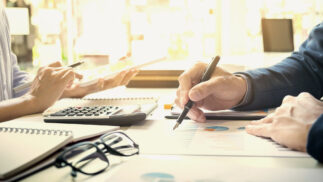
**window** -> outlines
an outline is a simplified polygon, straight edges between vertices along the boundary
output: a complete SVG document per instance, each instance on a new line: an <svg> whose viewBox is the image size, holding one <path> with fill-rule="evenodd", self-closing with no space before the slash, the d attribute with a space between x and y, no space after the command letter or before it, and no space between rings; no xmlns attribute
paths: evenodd
<svg viewBox="0 0 323 182"><path fill-rule="evenodd" d="M32 41L32 49L33 69L50 61L60 59L66 63L72 63L81 58L89 58L95 64L104 64L116 62L120 57L130 56L135 63L143 60L167 57L170 61L203 59L218 55L237 55L263 52L261 28L261 18L291 18L293 22L295 49L306 39L311 29L323 19L323 2L316 0L194 0L43 0L25 0L23 4L13 1L7 1L7 6L29 6L31 22L31 32L27 39Z"/></svg>

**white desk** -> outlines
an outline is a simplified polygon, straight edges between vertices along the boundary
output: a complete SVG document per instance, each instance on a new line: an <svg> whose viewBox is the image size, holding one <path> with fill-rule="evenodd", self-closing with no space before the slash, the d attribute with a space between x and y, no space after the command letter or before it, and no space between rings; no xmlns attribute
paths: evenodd
<svg viewBox="0 0 323 182"><path fill-rule="evenodd" d="M38 173L24 179L25 182L50 181L110 181L118 179L118 181L136 181L134 178L137 170L151 165L151 172L159 172L162 174L171 174L175 179L165 177L164 181L217 181L307 181L323 181L323 166L311 158L255 157L227 156L214 156L156 155L141 155L129 158L111 157L109 156L112 166L103 173L96 176L91 177L80 174L74 180L70 175L71 168L67 167L60 169L54 167L50 167ZM163 104L172 102L175 95L175 89L127 89L126 91L130 93L155 94L160 96L160 107L156 110L152 118L163 115ZM151 126L143 124L137 127L138 131L143 130L149 130ZM138 178L145 182L154 181L153 177L149 177ZM42 120L36 115L32 116L28 116L28 118L35 117L35 120ZM127 133L131 128L126 127L121 129ZM153 122L170 122L163 120L155 121L153 118Z"/></svg>

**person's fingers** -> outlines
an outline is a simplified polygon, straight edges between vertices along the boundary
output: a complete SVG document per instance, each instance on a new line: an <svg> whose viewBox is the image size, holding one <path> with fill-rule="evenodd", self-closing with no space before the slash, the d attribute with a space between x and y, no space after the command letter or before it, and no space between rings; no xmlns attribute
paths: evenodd
<svg viewBox="0 0 323 182"><path fill-rule="evenodd" d="M226 81L224 80L219 78L215 78L210 80L209 80L196 85L190 90L189 94L189 98L193 101L199 101L205 98L211 94L215 93L215 91L221 92L220 88L221 90L222 85L220 84L228 84L224 82Z"/></svg>
<svg viewBox="0 0 323 182"><path fill-rule="evenodd" d="M61 78L63 80L64 84L66 84L73 81L75 77L74 71L70 68L66 68L66 69L61 70L56 73L58 78Z"/></svg>
<svg viewBox="0 0 323 182"><path fill-rule="evenodd" d="M182 91L185 91L191 89L192 85L192 81L190 75L188 75L188 74L184 72L183 74L179 76L178 81L179 81L179 85L178 89Z"/></svg>
<svg viewBox="0 0 323 182"><path fill-rule="evenodd" d="M183 106L181 106L180 98L178 97L176 97L174 101L174 102L176 105L177 106L182 109L183 109Z"/></svg>
<svg viewBox="0 0 323 182"><path fill-rule="evenodd" d="M205 122L206 120L205 116L202 110L201 110L195 106L193 106L188 113L187 116L191 119L197 122Z"/></svg>
<svg viewBox="0 0 323 182"><path fill-rule="evenodd" d="M282 103L282 104L289 103L293 102L295 99L295 97L288 95L284 97Z"/></svg>
<svg viewBox="0 0 323 182"><path fill-rule="evenodd" d="M179 76L178 80L180 85L179 84L179 89L182 90L190 90L192 86L192 83L197 83L199 82L206 67L206 64L202 63L203 62L198 62L190 69L184 72L184 73Z"/></svg>
<svg viewBox="0 0 323 182"><path fill-rule="evenodd" d="M128 70L125 75L123 79L120 84L121 85L127 85L129 82L133 77L134 76L138 73L138 70L134 69L130 69L132 70Z"/></svg>
<svg viewBox="0 0 323 182"><path fill-rule="evenodd" d="M247 125L246 128L246 132L253 135L258 136L271 138L271 128L272 124L268 123L264 123L266 124L254 125Z"/></svg>
<svg viewBox="0 0 323 182"><path fill-rule="evenodd" d="M291 116L293 115L294 105L289 103L285 104L284 104L276 109L275 111L275 115L277 116L286 115Z"/></svg>
<svg viewBox="0 0 323 182"><path fill-rule="evenodd" d="M181 92L180 101L180 106L182 107L186 106L185 105L189 100L188 91L183 91Z"/></svg>
<svg viewBox="0 0 323 182"><path fill-rule="evenodd" d="M81 89L83 91L80 91L81 95L83 95L91 93L100 91L105 89L105 84L106 84L104 79L103 78L99 78L97 82L89 85L85 87L81 87L77 89Z"/></svg>
<svg viewBox="0 0 323 182"><path fill-rule="evenodd" d="M125 71L123 71L119 73L110 78L107 79L103 78L102 79L104 82L104 87L100 90L103 90L115 87L119 85L120 85L121 82L125 74Z"/></svg>
<svg viewBox="0 0 323 182"><path fill-rule="evenodd" d="M62 67L62 63L60 61L56 61L54 62L49 64L48 66L51 67Z"/></svg>
<svg viewBox="0 0 323 182"><path fill-rule="evenodd" d="M120 85L122 81L126 75L127 74L127 70L124 70L122 71L114 76L115 77L105 80L105 89L110 88L116 87L116 86Z"/></svg>
<svg viewBox="0 0 323 182"><path fill-rule="evenodd" d="M189 98L193 101L199 101L205 98L206 97L211 94L210 86L209 82L211 81L208 81L201 83L195 86L190 90L189 94Z"/></svg>
<svg viewBox="0 0 323 182"><path fill-rule="evenodd" d="M205 100L199 100L201 101L194 102L194 105L198 108L202 108L204 106L205 102Z"/></svg>
<svg viewBox="0 0 323 182"><path fill-rule="evenodd" d="M180 84L178 88L179 93L178 97L180 98L180 104L181 106L185 105L188 101L188 97L189 89L190 89L192 84L189 78L188 77L184 77L182 78L181 79Z"/></svg>
<svg viewBox="0 0 323 182"><path fill-rule="evenodd" d="M79 80L83 79L83 75L76 72L74 72L75 76L75 78L79 79Z"/></svg>
<svg viewBox="0 0 323 182"><path fill-rule="evenodd" d="M40 81L44 80L44 78L48 78L52 76L54 74L54 70L52 68L48 67L46 67L42 68L42 69L37 76L37 79Z"/></svg>
<svg viewBox="0 0 323 182"><path fill-rule="evenodd" d="M104 90L105 86L105 80L102 78L100 78L97 83L98 84L94 85L94 87L90 90L95 91L100 90Z"/></svg>
<svg viewBox="0 0 323 182"><path fill-rule="evenodd" d="M322 102L314 97L314 96L307 92L303 92L299 94L297 98L296 96L296 100L310 99L314 102L318 103L319 105L323 105L323 102Z"/></svg>
<svg viewBox="0 0 323 182"><path fill-rule="evenodd" d="M179 85L178 89L180 92L179 96L181 101L181 105L184 105L188 100L188 94L190 89L192 88L193 84L195 84L199 82L204 71L206 66L206 64L200 62L196 64L192 67L192 68L186 71L178 77Z"/></svg>
<svg viewBox="0 0 323 182"><path fill-rule="evenodd" d="M259 120L251 121L250 124L253 125L259 125L268 123L272 123L273 121L273 119L274 113L272 113L266 116L266 117Z"/></svg>
<svg viewBox="0 0 323 182"><path fill-rule="evenodd" d="M301 92L298 96L298 97L311 98L315 99L316 101L315 97L314 97L310 94L307 92Z"/></svg>
<svg viewBox="0 0 323 182"><path fill-rule="evenodd" d="M188 95L188 91L183 91L179 89L177 89L176 92L176 97L175 101L178 107L179 106L181 108L185 107L184 106L188 101L189 100Z"/></svg>

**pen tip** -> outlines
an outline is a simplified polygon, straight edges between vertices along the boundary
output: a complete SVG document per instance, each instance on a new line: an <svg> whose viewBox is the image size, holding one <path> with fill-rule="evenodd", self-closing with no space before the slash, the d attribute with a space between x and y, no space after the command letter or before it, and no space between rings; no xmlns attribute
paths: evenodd
<svg viewBox="0 0 323 182"><path fill-rule="evenodd" d="M179 123L176 123L176 124L173 128L174 131L179 125Z"/></svg>

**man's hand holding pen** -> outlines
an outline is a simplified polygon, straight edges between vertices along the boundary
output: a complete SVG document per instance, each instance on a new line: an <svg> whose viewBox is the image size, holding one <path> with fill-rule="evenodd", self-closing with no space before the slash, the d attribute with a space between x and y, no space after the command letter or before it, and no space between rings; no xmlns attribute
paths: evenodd
<svg viewBox="0 0 323 182"><path fill-rule="evenodd" d="M210 110L217 110L228 109L233 107L239 104L243 98L245 94L247 89L247 85L245 79L224 70L219 67L216 67L216 70L212 73L211 78L206 81L200 83L203 74L208 64L200 62L198 62L190 69L185 71L179 78L179 86L176 92L177 96L175 100L176 105L180 107L180 108L184 108L185 104L190 100L194 102L194 104L187 114L187 116L194 120L198 122L205 122L206 120L205 116L201 109L202 108Z"/></svg>

